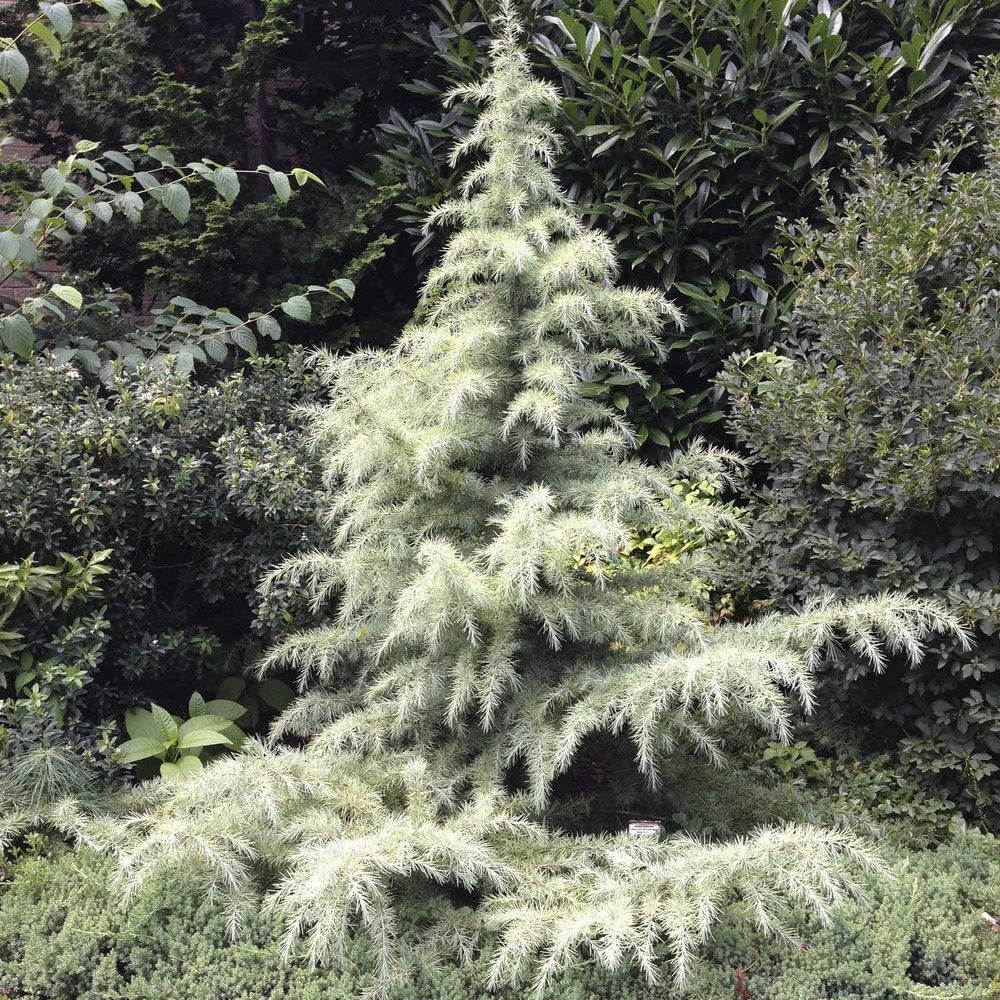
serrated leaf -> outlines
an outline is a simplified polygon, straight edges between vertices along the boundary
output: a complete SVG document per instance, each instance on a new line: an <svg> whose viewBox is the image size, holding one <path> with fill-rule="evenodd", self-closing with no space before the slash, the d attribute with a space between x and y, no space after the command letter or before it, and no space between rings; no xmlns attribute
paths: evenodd
<svg viewBox="0 0 1000 1000"><path fill-rule="evenodd" d="M283 205L289 201L291 193L291 186L286 173L275 171L269 174L270 181L278 199Z"/></svg>
<svg viewBox="0 0 1000 1000"><path fill-rule="evenodd" d="M22 90L28 78L29 72L29 65L25 57L15 45L10 43L9 47L0 52L0 78L8 83L18 92Z"/></svg>
<svg viewBox="0 0 1000 1000"><path fill-rule="evenodd" d="M218 192L228 204L232 204L238 196L240 191L240 182L235 170L229 167L220 167L213 172L212 179Z"/></svg>
<svg viewBox="0 0 1000 1000"><path fill-rule="evenodd" d="M6 261L10 261L18 259L20 251L20 246L21 240L19 235L9 230L0 231L0 258Z"/></svg>
<svg viewBox="0 0 1000 1000"><path fill-rule="evenodd" d="M132 739L122 744L117 748L121 760L127 763L134 763L138 761L158 756L164 752L166 748L163 744L154 739L142 737Z"/></svg>
<svg viewBox="0 0 1000 1000"><path fill-rule="evenodd" d="M105 223L109 223L113 217L113 208L108 202L96 202L91 207L96 218Z"/></svg>
<svg viewBox="0 0 1000 1000"><path fill-rule="evenodd" d="M294 295L280 305L280 307L285 314L297 320L306 322L311 319L312 311L312 307L308 298L303 295Z"/></svg>
<svg viewBox="0 0 1000 1000"><path fill-rule="evenodd" d="M218 745L231 746L233 741L222 732L205 729L190 732L178 741L178 748L183 749L190 749Z"/></svg>
<svg viewBox="0 0 1000 1000"><path fill-rule="evenodd" d="M232 330L230 336L234 343L243 350L249 353L253 353L257 351L257 342L255 337L246 326L241 326Z"/></svg>
<svg viewBox="0 0 1000 1000"><path fill-rule="evenodd" d="M170 150L162 146L150 146L146 152L151 157L157 160L162 164L173 166L176 162L174 155Z"/></svg>
<svg viewBox="0 0 1000 1000"><path fill-rule="evenodd" d="M23 358L30 356L34 346L34 332L28 320L20 313L15 313L4 318L0 324L0 340L8 350Z"/></svg>
<svg viewBox="0 0 1000 1000"><path fill-rule="evenodd" d="M212 359L218 362L224 361L228 354L227 346L222 338L217 336L206 339L204 343L205 350Z"/></svg>
<svg viewBox="0 0 1000 1000"><path fill-rule="evenodd" d="M279 323L272 315L262 315L256 319L256 323L258 331L261 335L276 340L280 338L281 334L281 328Z"/></svg>
<svg viewBox="0 0 1000 1000"><path fill-rule="evenodd" d="M62 192L66 184L66 180L60 170L55 167L49 167L42 173L41 180L42 187L49 196L53 198Z"/></svg>
<svg viewBox="0 0 1000 1000"><path fill-rule="evenodd" d="M103 9L108 14L112 21L115 21L127 12L127 7L124 0L92 0L92 2Z"/></svg>
<svg viewBox="0 0 1000 1000"><path fill-rule="evenodd" d="M104 158L114 163L130 173L134 170L134 163L132 159L123 153L115 151L105 151L102 155Z"/></svg>
<svg viewBox="0 0 1000 1000"><path fill-rule="evenodd" d="M79 310L83 307L84 297L77 289L72 286L60 284L55 284L50 289L51 293L74 308Z"/></svg>
<svg viewBox="0 0 1000 1000"><path fill-rule="evenodd" d="M40 5L43 12L48 19L55 33L63 39L69 38L73 29L73 20L72 13L64 2L44 3Z"/></svg>
<svg viewBox="0 0 1000 1000"><path fill-rule="evenodd" d="M172 182L164 187L161 192L161 204L181 223L186 222L190 213L191 200L189 192L184 185L177 182Z"/></svg>

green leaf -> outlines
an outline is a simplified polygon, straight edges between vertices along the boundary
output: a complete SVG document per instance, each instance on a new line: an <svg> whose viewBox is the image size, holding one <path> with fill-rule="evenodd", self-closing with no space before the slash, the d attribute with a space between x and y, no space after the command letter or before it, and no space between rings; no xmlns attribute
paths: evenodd
<svg viewBox="0 0 1000 1000"><path fill-rule="evenodd" d="M132 159L123 153L111 150L113 151L105 151L102 155L104 158L121 167L125 170L130 173L134 170L134 163Z"/></svg>
<svg viewBox="0 0 1000 1000"><path fill-rule="evenodd" d="M149 707L160 734L161 741L168 745L172 743L176 740L178 732L178 727L176 722L171 714L161 707L154 703Z"/></svg>
<svg viewBox="0 0 1000 1000"><path fill-rule="evenodd" d="M206 730L220 732L226 729L230 724L230 720L216 714L209 714L211 702L206 707L207 712L193 717L182 724L178 730L178 740L181 740L190 733Z"/></svg>
<svg viewBox="0 0 1000 1000"><path fill-rule="evenodd" d="M263 336L269 337L274 340L280 339L281 333L281 327L277 320L271 315L262 315L257 318L255 322L259 333Z"/></svg>
<svg viewBox="0 0 1000 1000"><path fill-rule="evenodd" d="M164 186L161 192L161 201L164 207L181 223L187 222L191 205L190 194L185 186L178 182L173 182Z"/></svg>
<svg viewBox="0 0 1000 1000"><path fill-rule="evenodd" d="M280 307L285 314L295 319L308 322L311 318L312 312L312 307L308 298L303 295L296 295L283 302Z"/></svg>
<svg viewBox="0 0 1000 1000"><path fill-rule="evenodd" d="M175 762L163 762L160 766L160 776L166 782L174 782L184 780L200 773L204 768L202 761L195 755L183 755Z"/></svg>
<svg viewBox="0 0 1000 1000"><path fill-rule="evenodd" d="M229 167L220 167L213 172L212 179L218 192L228 204L232 204L238 196L240 191L240 182L235 170Z"/></svg>
<svg viewBox="0 0 1000 1000"><path fill-rule="evenodd" d="M69 285L55 284L50 288L51 293L74 308L80 310L83 306L83 295L75 288Z"/></svg>
<svg viewBox="0 0 1000 1000"><path fill-rule="evenodd" d="M309 180L325 187L325 183L316 175L310 171L300 167L293 167L292 173L296 181L300 187L305 185Z"/></svg>
<svg viewBox="0 0 1000 1000"><path fill-rule="evenodd" d="M200 716L205 714L205 701L200 693L195 692L190 696L188 708L189 716L194 717Z"/></svg>
<svg viewBox="0 0 1000 1000"><path fill-rule="evenodd" d="M814 167L821 161L827 150L829 143L830 136L828 132L824 132L817 137L812 146L809 153L809 164Z"/></svg>
<svg viewBox="0 0 1000 1000"><path fill-rule="evenodd" d="M34 35L48 47L54 58L58 59L61 53L62 45L59 39L45 24L40 18L30 23L27 30Z"/></svg>
<svg viewBox="0 0 1000 1000"><path fill-rule="evenodd" d="M69 38L73 29L73 17L67 5L63 2L49 3L42 2L40 6L42 11L48 19L55 33L63 39Z"/></svg>
<svg viewBox="0 0 1000 1000"><path fill-rule="evenodd" d="M166 751L166 746L156 740L142 737L132 739L122 744L117 748L121 759L126 763L134 763L141 760L159 756Z"/></svg>
<svg viewBox="0 0 1000 1000"><path fill-rule="evenodd" d="M232 740L221 732L210 730L191 731L177 742L180 749L190 749L217 745L232 746Z"/></svg>
<svg viewBox="0 0 1000 1000"><path fill-rule="evenodd" d="M113 217L113 208L108 202L96 202L91 207L96 218L105 223L109 223Z"/></svg>
<svg viewBox="0 0 1000 1000"><path fill-rule="evenodd" d="M41 179L42 187L49 196L53 198L62 192L66 184L66 180L60 170L55 167L48 167L42 174Z"/></svg>
<svg viewBox="0 0 1000 1000"><path fill-rule="evenodd" d="M112 21L115 21L127 12L127 7L124 0L91 0L98 6L105 10Z"/></svg>
<svg viewBox="0 0 1000 1000"><path fill-rule="evenodd" d="M284 682L276 678L265 678L259 682L259 691L261 699L269 706L275 710L284 711L295 697L295 690Z"/></svg>
<svg viewBox="0 0 1000 1000"><path fill-rule="evenodd" d="M217 698L234 701L242 695L247 687L244 678L238 676L226 677L219 686L217 693Z"/></svg>
<svg viewBox="0 0 1000 1000"><path fill-rule="evenodd" d="M284 204L289 201L291 194L291 186L286 173L276 171L269 174L270 180L279 201Z"/></svg>
<svg viewBox="0 0 1000 1000"><path fill-rule="evenodd" d="M29 72L29 65L25 57L15 45L11 44L0 53L0 78L8 83L18 92L22 90L28 78Z"/></svg>
<svg viewBox="0 0 1000 1000"><path fill-rule="evenodd" d="M234 343L243 350L249 353L253 353L257 351L257 342L255 337L246 326L241 326L232 330L230 335Z"/></svg>
<svg viewBox="0 0 1000 1000"><path fill-rule="evenodd" d="M134 739L147 739L159 741L160 731L151 712L141 708L133 708L125 712L125 724L128 735Z"/></svg>
<svg viewBox="0 0 1000 1000"><path fill-rule="evenodd" d="M28 320L20 313L15 313L4 318L0 326L0 340L10 351L23 358L30 356L35 341L34 332Z"/></svg>
<svg viewBox="0 0 1000 1000"><path fill-rule="evenodd" d="M224 699L216 699L206 703L206 711L229 721L234 721L240 718L245 712L245 707L235 701Z"/></svg>
<svg viewBox="0 0 1000 1000"><path fill-rule="evenodd" d="M355 284L352 280L344 278L337 278L330 282L330 289L336 288L349 298L353 298L356 288Z"/></svg>
<svg viewBox="0 0 1000 1000"><path fill-rule="evenodd" d="M0 233L0 258L6 261L12 261L19 258L21 240L19 235L9 230L5 230Z"/></svg>

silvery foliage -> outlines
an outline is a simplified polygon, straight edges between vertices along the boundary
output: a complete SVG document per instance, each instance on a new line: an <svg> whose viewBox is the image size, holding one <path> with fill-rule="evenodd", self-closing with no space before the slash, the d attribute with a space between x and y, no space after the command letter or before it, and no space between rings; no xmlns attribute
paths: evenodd
<svg viewBox="0 0 1000 1000"><path fill-rule="evenodd" d="M395 348L321 359L332 401L310 410L311 440L326 470L330 547L284 563L263 586L298 586L337 610L329 624L293 636L270 652L261 669L297 669L303 692L278 722L269 745L255 744L186 781L142 786L121 814L80 823L69 804L53 818L120 856L123 883L130 894L163 868L203 876L232 903L234 926L265 884L268 904L287 917L289 954L331 962L358 925L379 942L384 985L430 951L492 949L494 983L532 978L538 989L581 957L612 968L634 960L654 979L665 961L682 980L722 908L735 899L763 931L780 931L781 903L795 898L824 909L861 889L861 876L880 864L851 834L802 826L762 829L742 839L713 844L680 835L656 842L565 834L543 821L552 783L594 733L611 730L632 740L637 765L654 784L662 755L687 750L721 757L724 729L748 722L784 739L798 706L812 707L812 668L840 640L880 664L884 648L919 657L927 633L958 628L949 615L931 603L885 596L844 604L829 601L748 624L717 624L683 595L691 578L711 571L704 555L644 572L626 571L618 555L638 526L732 530L733 520L719 504L685 503L671 487L682 477L724 483L734 467L725 453L699 446L654 469L630 457L635 437L620 415L587 392L595 371L632 372L631 351L658 346L661 327L682 319L661 294L615 286L616 256L606 237L583 226L549 170L559 140L547 122L559 95L529 73L511 4L503 3L488 78L451 96L483 104L483 115L453 156L482 152L460 198L442 205L428 221L456 227L413 320ZM419 932L399 917L419 904Z"/></svg>

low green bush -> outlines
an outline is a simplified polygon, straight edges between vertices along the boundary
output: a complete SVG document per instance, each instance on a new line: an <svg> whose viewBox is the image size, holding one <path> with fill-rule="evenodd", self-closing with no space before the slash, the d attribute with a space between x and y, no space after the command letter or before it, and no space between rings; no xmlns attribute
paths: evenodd
<svg viewBox="0 0 1000 1000"><path fill-rule="evenodd" d="M32 858L17 866L0 901L0 991L60 1000L337 1000L357 997L374 984L373 963L361 940L347 942L339 969L314 969L281 960L281 927L265 913L252 914L235 944L229 942L226 913L211 901L195 898L180 880L163 881L129 912L122 911L109 887L112 861L84 850L52 859ZM753 931L722 924L686 994L704 1000L812 1000L847 997L853 1000L887 1000L898 997L989 999L1000 987L1000 925L992 921L1000 912L1000 842L989 836L965 833L932 850L895 854L892 881L876 887L870 907L852 902L840 908L827 928L804 912L793 915L788 928L799 946L759 940ZM461 966L417 960L399 980L397 996L405 1000L455 1000L481 994L484 969L477 961ZM550 996L559 1000L611 997L621 1000L661 1000L677 995L668 983L652 986L636 975L612 977L591 968L568 972L552 987ZM503 991L500 1000L513 1000L515 991Z"/></svg>

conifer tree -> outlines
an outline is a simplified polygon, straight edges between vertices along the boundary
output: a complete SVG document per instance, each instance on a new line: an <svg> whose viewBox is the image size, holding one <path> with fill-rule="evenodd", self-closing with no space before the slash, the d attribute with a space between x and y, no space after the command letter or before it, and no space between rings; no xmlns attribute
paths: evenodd
<svg viewBox="0 0 1000 1000"><path fill-rule="evenodd" d="M428 222L456 226L439 265L430 275L417 316L394 349L321 357L331 402L310 410L311 440L327 475L330 547L281 565L264 584L303 587L319 608L335 608L329 624L293 636L269 654L262 669L297 669L303 692L276 725L271 742L214 764L190 780L141 786L123 818L94 819L82 829L85 840L117 850L130 892L166 865L203 874L230 899L235 919L263 882L271 884L269 903L288 918L289 951L319 962L333 961L345 936L359 924L377 941L387 977L416 940L396 917L416 897L432 919L418 946L491 947L494 983L531 976L539 987L582 955L611 968L633 959L653 978L665 959L681 978L724 903L736 898L763 930L775 930L783 900L806 900L821 908L858 889L857 872L879 865L851 835L801 826L763 829L752 836L715 845L679 835L658 843L562 833L544 822L553 782L598 731L623 734L634 746L636 766L654 784L664 755L688 750L722 758L722 724L752 723L778 739L787 738L797 706L811 707L811 673L818 660L843 640L879 666L885 649L919 658L927 633L959 628L949 615L931 603L885 596L844 604L830 601L745 624L714 625L690 594L690 580L712 568L698 557L639 573L623 566L620 553L640 525L713 532L735 524L719 504L681 502L673 488L681 477L727 482L733 459L709 447L696 447L655 469L632 458L635 435L619 414L587 391L597 372L636 372L631 351L659 347L662 326L682 319L661 294L616 286L616 257L606 237L583 226L549 169L559 141L549 122L559 95L529 73L512 5L503 2L489 77L452 95L483 104L483 116L453 154L480 153L461 198L443 205ZM456 889L480 901L473 910L455 905Z"/></svg>

